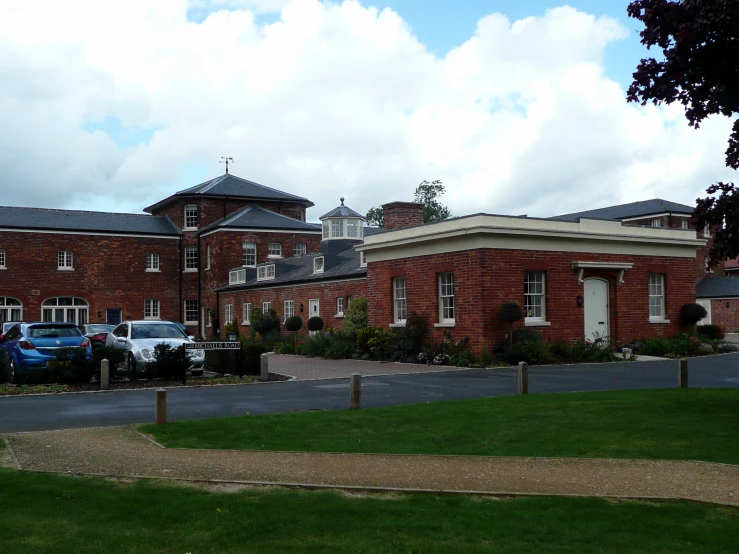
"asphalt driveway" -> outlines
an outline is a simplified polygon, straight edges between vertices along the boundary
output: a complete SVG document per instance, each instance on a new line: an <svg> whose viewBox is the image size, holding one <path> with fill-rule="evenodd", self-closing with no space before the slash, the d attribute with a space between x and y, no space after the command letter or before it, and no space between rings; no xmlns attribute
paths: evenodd
<svg viewBox="0 0 739 554"><path fill-rule="evenodd" d="M168 416L170 421L236 415L273 413L302 410L347 408L349 401L349 384L346 378L314 381L274 382L250 385L212 386L170 389L168 396ZM0 398L0 433L131 424L152 421L154 414L154 390L134 390L109 392L10 397ZM363 377L362 407L388 406L451 399L487 397L516 394L516 368L464 370ZM529 387L530 393L587 391L675 387L677 383L677 360L637 363L630 362L536 367L530 368ZM691 359L689 385L693 387L726 387L739 388L739 353ZM357 367L348 362L349 374Z"/></svg>

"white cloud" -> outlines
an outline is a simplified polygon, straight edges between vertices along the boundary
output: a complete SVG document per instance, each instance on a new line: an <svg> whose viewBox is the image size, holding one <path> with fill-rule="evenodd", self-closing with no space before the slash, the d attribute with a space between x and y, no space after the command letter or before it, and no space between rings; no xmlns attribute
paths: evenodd
<svg viewBox="0 0 739 554"><path fill-rule="evenodd" d="M206 164L216 176L223 168L216 163L222 154L235 157L234 174L314 199L313 220L336 205L341 195L358 212L391 200L409 199L420 180L442 179L449 190L444 199L456 215L482 211L543 216L658 196L689 204L713 181L728 178L722 161L729 123L717 118L696 131L686 126L679 108L660 109L626 104L620 85L604 76L603 56L606 46L625 37L628 31L612 18L592 16L566 7L512 23L500 14L482 18L473 37L440 59L416 40L409 25L390 9L378 10L349 0L339 5L310 0L109 0L4 4L0 11L0 161L2 204L137 211L176 190L197 183L179 181L184 165ZM82 125L114 116L126 126L157 129L148 145L120 149L105 133L82 131ZM215 9L201 24L187 20L188 9ZM281 10L279 22L259 24L254 13Z"/></svg>

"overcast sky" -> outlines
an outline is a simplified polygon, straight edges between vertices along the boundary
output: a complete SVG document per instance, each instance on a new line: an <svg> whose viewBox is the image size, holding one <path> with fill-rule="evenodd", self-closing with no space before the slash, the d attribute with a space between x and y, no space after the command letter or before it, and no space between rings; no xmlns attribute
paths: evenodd
<svg viewBox="0 0 739 554"><path fill-rule="evenodd" d="M338 205L340 195L357 212L393 200L410 200L418 182L440 178L448 190L443 200L456 216L478 212L546 216L657 197L691 205L712 181L737 179L722 162L731 121L714 117L697 130L687 127L681 108L642 107L625 103L625 92L638 59L649 54L639 43L637 22L626 17L627 0L576 0L564 7L554 0L404 0L325 2L305 0L40 0L0 3L0 205L138 212L161 198L221 174L220 156L234 156L232 174L312 199L316 205L308 214L311 221Z"/></svg>

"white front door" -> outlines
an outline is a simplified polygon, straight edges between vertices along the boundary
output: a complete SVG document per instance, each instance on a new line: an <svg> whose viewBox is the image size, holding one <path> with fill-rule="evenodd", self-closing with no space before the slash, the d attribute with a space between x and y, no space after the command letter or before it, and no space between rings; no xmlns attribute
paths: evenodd
<svg viewBox="0 0 739 554"><path fill-rule="evenodd" d="M310 299L309 302L309 318L312 317L320 317L319 312L319 299Z"/></svg>
<svg viewBox="0 0 739 554"><path fill-rule="evenodd" d="M711 325L711 299L708 300L696 300L696 303L704 307L707 313L706 317L697 322L696 325Z"/></svg>
<svg viewBox="0 0 739 554"><path fill-rule="evenodd" d="M584 280L584 307L585 329L585 338L592 341L595 338L610 337L609 326L609 310L608 306L609 290L608 282L601 279L592 278Z"/></svg>

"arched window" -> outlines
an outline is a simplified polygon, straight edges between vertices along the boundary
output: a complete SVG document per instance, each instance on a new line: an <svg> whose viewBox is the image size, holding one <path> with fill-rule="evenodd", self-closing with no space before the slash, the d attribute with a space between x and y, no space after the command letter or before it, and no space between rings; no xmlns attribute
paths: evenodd
<svg viewBox="0 0 739 554"><path fill-rule="evenodd" d="M81 325L88 323L89 319L89 304L84 299L73 297L57 297L45 300L42 305L42 320L45 322L66 322Z"/></svg>
<svg viewBox="0 0 739 554"><path fill-rule="evenodd" d="M0 296L0 322L9 321L22 321L23 311L22 304L19 300L9 297L4 297Z"/></svg>

